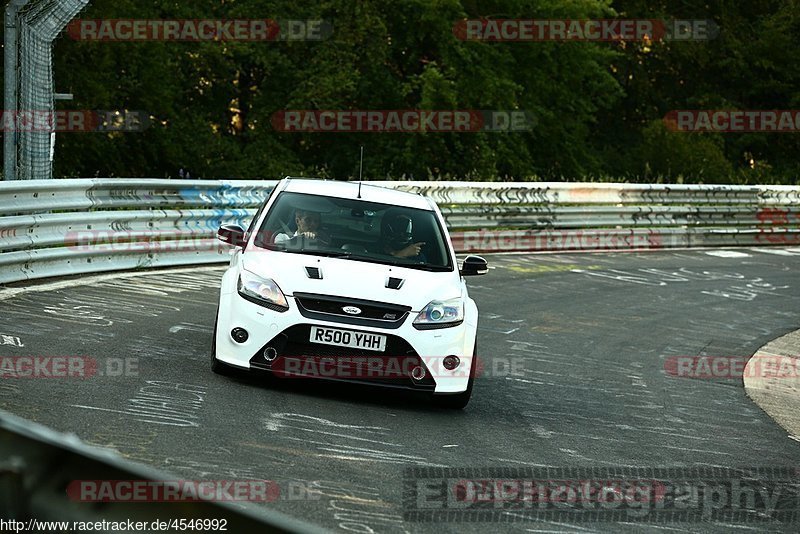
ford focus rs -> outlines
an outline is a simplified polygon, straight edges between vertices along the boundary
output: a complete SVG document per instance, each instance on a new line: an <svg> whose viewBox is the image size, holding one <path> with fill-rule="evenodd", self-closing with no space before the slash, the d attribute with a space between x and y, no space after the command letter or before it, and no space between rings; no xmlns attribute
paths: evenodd
<svg viewBox="0 0 800 534"><path fill-rule="evenodd" d="M377 385L430 393L436 401L448 407L463 408L469 402L475 377L478 310L474 301L469 297L464 277L488 272L486 260L476 256L466 257L460 269L441 212L432 200L419 195L364 184L288 178L280 181L257 212L248 229L223 224L217 238L235 247L229 267L223 276L213 341L212 370L223 375L235 370L260 370L282 377L312 378Z"/></svg>

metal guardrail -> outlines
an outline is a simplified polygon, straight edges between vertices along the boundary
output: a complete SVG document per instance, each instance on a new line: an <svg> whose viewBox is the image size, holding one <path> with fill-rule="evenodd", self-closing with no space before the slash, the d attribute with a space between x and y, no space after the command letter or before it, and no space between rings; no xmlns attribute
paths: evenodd
<svg viewBox="0 0 800 534"><path fill-rule="evenodd" d="M212 519L222 521L229 532L251 532L322 533L326 530L267 508L242 508L241 503L221 502L199 499L138 501L132 498L127 501L90 502L80 500L80 492L68 489L81 482L123 481L155 484L164 487L175 482L175 477L153 468L127 460L113 451L87 445L72 434L62 434L0 410L0 518L17 522L17 532L56 531L70 531L65 526L35 526L35 521L97 524L101 522L126 524L130 519L148 526L173 518ZM168 530L173 531L184 529L164 526L144 529L148 531ZM112 526L105 526L102 531L112 531Z"/></svg>
<svg viewBox="0 0 800 534"><path fill-rule="evenodd" d="M438 203L447 220L457 252L604 250L707 246L800 245L800 186L668 185L557 183L365 182L429 196ZM220 224L233 223L246 227L257 208L277 181L208 181L132 179L80 179L0 182L0 283L82 273L176 265L203 264L228 261L228 248L214 238Z"/></svg>
<svg viewBox="0 0 800 534"><path fill-rule="evenodd" d="M277 181L223 181L82 179L4 182L0 183L0 283L48 277L126 269L222 262L228 260L228 249L214 238L220 224L231 223L246 226L263 200Z"/></svg>

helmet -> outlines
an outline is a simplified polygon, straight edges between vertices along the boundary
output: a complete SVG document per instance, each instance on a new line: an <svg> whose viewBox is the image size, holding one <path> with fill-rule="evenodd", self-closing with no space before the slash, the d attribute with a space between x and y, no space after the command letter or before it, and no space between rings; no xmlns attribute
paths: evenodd
<svg viewBox="0 0 800 534"><path fill-rule="evenodd" d="M409 245L413 241L412 228L412 220L409 216L398 213L393 213L389 212L384 217L382 221L381 231L384 242L393 250L399 250Z"/></svg>

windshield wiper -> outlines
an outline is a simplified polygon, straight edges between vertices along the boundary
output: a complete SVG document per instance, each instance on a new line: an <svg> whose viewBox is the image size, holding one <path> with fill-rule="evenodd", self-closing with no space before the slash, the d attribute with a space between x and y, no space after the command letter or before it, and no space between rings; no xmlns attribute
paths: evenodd
<svg viewBox="0 0 800 534"><path fill-rule="evenodd" d="M346 258L351 260L360 261L364 261L376 263L383 263L382 261L373 257L359 254L355 254L351 252L346 252Z"/></svg>
<svg viewBox="0 0 800 534"><path fill-rule="evenodd" d="M261 248L262 248L275 251L286 251L286 250L285 246L276 244L264 243L258 243L255 245Z"/></svg>
<svg viewBox="0 0 800 534"><path fill-rule="evenodd" d="M413 269L423 270L433 272L448 272L452 271L452 267L438 265L428 264L396 264L399 266L405 267Z"/></svg>
<svg viewBox="0 0 800 534"><path fill-rule="evenodd" d="M352 253L344 251L318 250L298 250L286 249L287 252L292 253L308 255L315 255L319 256L340 258L341 257L349 257Z"/></svg>
<svg viewBox="0 0 800 534"><path fill-rule="evenodd" d="M324 257L343 258L356 261L362 261L386 265L427 271L432 272L448 272L452 271L452 267L421 263L406 263L379 258L371 256L362 255L347 251L333 250L322 250L302 249L298 250L287 248L282 245L265 244L261 247L268 249L295 254L323 256Z"/></svg>
<svg viewBox="0 0 800 534"><path fill-rule="evenodd" d="M436 272L448 272L452 271L452 268L447 266L437 265L425 263L406 263L398 261L383 261L372 258L364 258L364 259L378 263L393 266L427 271Z"/></svg>

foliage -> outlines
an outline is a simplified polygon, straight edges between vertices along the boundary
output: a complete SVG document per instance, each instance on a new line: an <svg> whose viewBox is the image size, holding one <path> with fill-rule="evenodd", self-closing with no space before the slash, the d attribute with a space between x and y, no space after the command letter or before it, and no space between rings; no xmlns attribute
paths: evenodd
<svg viewBox="0 0 800 534"><path fill-rule="evenodd" d="M333 37L322 41L264 42L94 42L59 38L54 50L56 90L75 94L74 102L58 102L59 109L143 109L154 121L144 133L64 133L57 136L55 176L109 176L176 177L183 168L195 178L274 178L289 174L347 179L357 175L359 147L365 146L364 173L369 179L594 180L717 182L796 182L800 134L690 134L667 131L661 118L673 109L790 109L800 107L800 60L794 50L800 28L798 0L709 1L705 2L624 0L417 0L379 1L195 0L191 3L162 0L94 0L79 17L92 19L221 18L323 19L333 22ZM464 42L454 36L454 23L467 18L712 18L722 27L719 37L707 42ZM320 110L358 109L493 110L527 110L537 118L533 130L513 133L280 133L271 126L272 114L287 109Z"/></svg>

